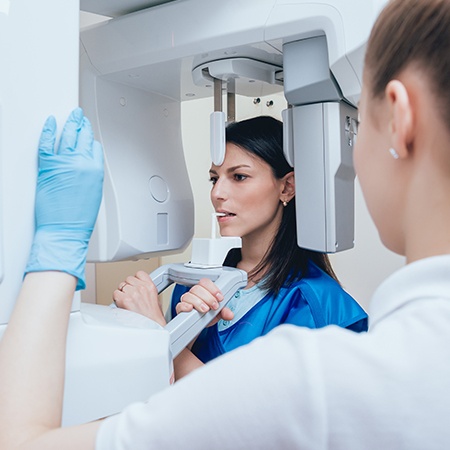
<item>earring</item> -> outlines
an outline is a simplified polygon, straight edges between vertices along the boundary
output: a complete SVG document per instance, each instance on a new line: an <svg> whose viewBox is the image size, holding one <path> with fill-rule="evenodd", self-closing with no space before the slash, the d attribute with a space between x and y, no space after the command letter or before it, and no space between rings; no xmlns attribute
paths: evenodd
<svg viewBox="0 0 450 450"><path fill-rule="evenodd" d="M288 204L288 202L287 201L283 201L282 203L285 208Z"/></svg>
<svg viewBox="0 0 450 450"><path fill-rule="evenodd" d="M394 148L390 148L389 151L392 156L394 159L398 159L399 157L399 155Z"/></svg>

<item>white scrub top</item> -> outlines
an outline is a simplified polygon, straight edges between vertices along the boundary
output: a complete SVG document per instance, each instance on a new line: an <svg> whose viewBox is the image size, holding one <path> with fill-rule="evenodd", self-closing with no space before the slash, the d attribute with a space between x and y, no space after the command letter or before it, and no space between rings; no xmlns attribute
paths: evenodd
<svg viewBox="0 0 450 450"><path fill-rule="evenodd" d="M334 326L313 330L287 325L280 326L266 336L214 360L144 403L130 405L123 413L105 420L97 435L97 450L131 449L288 449L292 448L357 450L384 449L439 449L450 448L450 256L439 256L413 263L396 272L377 289L371 304L369 333L356 333Z"/></svg>

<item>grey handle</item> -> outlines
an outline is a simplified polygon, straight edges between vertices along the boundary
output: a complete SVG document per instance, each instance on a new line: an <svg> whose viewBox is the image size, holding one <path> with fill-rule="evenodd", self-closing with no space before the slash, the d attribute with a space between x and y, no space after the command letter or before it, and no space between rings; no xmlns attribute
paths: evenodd
<svg viewBox="0 0 450 450"><path fill-rule="evenodd" d="M212 280L221 291L224 296L224 300L220 302L218 310L211 310L206 313L200 313L195 310L188 313L180 313L166 325L166 329L170 334L171 349L172 357L175 358L210 322L219 313L232 297L238 289L246 286L247 282L247 273L239 269L226 267L206 269L202 269L187 267L182 264L168 264L160 267L150 274L151 277L156 286L159 293L175 282L187 286L192 286L198 283L201 278L208 278Z"/></svg>

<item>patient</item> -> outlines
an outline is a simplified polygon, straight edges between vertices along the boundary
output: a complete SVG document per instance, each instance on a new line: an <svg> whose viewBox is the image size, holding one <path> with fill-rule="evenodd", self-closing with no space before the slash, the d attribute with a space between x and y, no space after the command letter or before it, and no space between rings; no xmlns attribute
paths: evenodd
<svg viewBox="0 0 450 450"><path fill-rule="evenodd" d="M242 269L248 273L248 285L236 293L216 319L175 360L175 375L178 379L212 359L266 334L280 324L287 323L310 328L318 328L333 324L359 332L367 330L367 315L354 299L342 289L326 255L297 247L294 173L283 155L282 123L274 118L263 116L231 124L226 129L226 156L222 166L212 165L210 171L212 203L216 212L226 214L218 219L221 236L241 236L243 249L233 249L228 253L224 265ZM147 273L140 270L135 276L128 277L112 295L117 306L143 314L164 326L166 322L154 285ZM190 311L194 308L202 313L217 308L223 296L213 282L207 279L203 279L191 289L177 284L173 292L169 315Z"/></svg>

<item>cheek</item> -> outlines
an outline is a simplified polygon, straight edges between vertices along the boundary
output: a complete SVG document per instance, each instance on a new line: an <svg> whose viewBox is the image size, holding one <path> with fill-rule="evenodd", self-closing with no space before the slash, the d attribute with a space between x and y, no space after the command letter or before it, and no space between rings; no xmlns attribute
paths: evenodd
<svg viewBox="0 0 450 450"><path fill-rule="evenodd" d="M366 131L364 126L360 126L355 145L353 152L353 162L355 170L357 176L359 176L364 167L364 149L366 146L367 139L366 138Z"/></svg>
<svg viewBox="0 0 450 450"><path fill-rule="evenodd" d="M269 189L261 190L257 198L254 198L252 202L248 206L249 209L258 210L258 216L261 223L269 223L273 221L276 217L279 210L281 204L278 193L277 189L274 185L273 188Z"/></svg>
<svg viewBox="0 0 450 450"><path fill-rule="evenodd" d="M377 229L381 240L386 247L395 252L400 253L399 248L401 244L398 234L393 226L393 222L400 209L395 186L396 176L391 172L389 164L390 160L388 155L384 153L382 148L374 148L370 147L371 141L364 141L364 136L356 146L354 154L354 164L358 179L368 211Z"/></svg>
<svg viewBox="0 0 450 450"><path fill-rule="evenodd" d="M364 199L371 216L374 221L376 222L377 209L375 192L377 188L375 180L376 178L376 170L373 166L374 161L370 162L371 149L369 147L369 143L366 137L364 130L360 128L357 141L354 149L353 158L354 166L358 181L361 187Z"/></svg>
<svg viewBox="0 0 450 450"><path fill-rule="evenodd" d="M371 185L376 182L377 176L377 139L369 129L365 126L361 126L358 135L353 154L353 160L355 171L367 202L368 204L371 192L375 187Z"/></svg>

